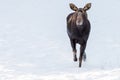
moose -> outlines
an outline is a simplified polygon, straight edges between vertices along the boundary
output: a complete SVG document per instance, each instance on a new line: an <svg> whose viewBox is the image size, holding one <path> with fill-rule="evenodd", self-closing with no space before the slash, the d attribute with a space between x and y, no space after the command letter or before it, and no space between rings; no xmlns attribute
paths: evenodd
<svg viewBox="0 0 120 80"><path fill-rule="evenodd" d="M91 3L87 3L83 8L78 8L75 4L71 3L69 4L70 8L75 12L70 13L67 17L66 20L67 18L67 33L69 37L71 45L73 52L73 60L76 61L77 61L77 57L76 52L77 54L76 45L76 44L80 44L80 51L79 62L79 66L80 68L82 64L82 60L86 61L84 60L86 60L86 55L85 51L87 42L90 32L90 27L91 29L90 23L88 19L87 12L85 12L91 8Z"/></svg>

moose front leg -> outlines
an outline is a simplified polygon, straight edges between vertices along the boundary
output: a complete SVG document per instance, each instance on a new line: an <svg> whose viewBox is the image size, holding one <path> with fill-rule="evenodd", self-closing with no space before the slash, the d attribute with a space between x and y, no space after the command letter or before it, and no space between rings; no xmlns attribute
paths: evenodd
<svg viewBox="0 0 120 80"><path fill-rule="evenodd" d="M82 45L81 44L80 50L79 63L79 67L81 67L82 63L83 54L85 53L86 43Z"/></svg>
<svg viewBox="0 0 120 80"><path fill-rule="evenodd" d="M75 40L71 39L70 40L73 51L73 60L76 61L77 61L77 54L76 56L77 51L76 48L76 44Z"/></svg>

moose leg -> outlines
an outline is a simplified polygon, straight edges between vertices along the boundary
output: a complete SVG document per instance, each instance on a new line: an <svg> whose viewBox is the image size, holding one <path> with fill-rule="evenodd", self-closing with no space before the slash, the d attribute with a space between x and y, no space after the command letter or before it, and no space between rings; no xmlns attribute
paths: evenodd
<svg viewBox="0 0 120 80"><path fill-rule="evenodd" d="M84 54L86 46L86 44L82 44L80 48L80 52L79 63L79 67L81 67L82 63L83 54Z"/></svg>
<svg viewBox="0 0 120 80"><path fill-rule="evenodd" d="M83 61L86 61L86 53L84 51L83 56Z"/></svg>
<svg viewBox="0 0 120 80"><path fill-rule="evenodd" d="M76 61L77 61L77 57L76 54L77 50L76 49L76 44L75 40L71 39L70 42L71 40L71 44L73 51L73 60Z"/></svg>

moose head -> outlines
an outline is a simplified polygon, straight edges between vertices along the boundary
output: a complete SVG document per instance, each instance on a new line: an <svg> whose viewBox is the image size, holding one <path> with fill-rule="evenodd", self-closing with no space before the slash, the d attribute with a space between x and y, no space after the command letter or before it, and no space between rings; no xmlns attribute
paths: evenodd
<svg viewBox="0 0 120 80"><path fill-rule="evenodd" d="M87 18L87 13L85 12L91 8L91 3L87 3L83 8L78 8L75 4L71 3L69 5L72 10L75 11L75 15L74 13L73 17L71 17L70 21L74 22L75 20L76 25L82 25L83 24L83 20ZM84 17L85 17L85 18L84 19Z"/></svg>
<svg viewBox="0 0 120 80"><path fill-rule="evenodd" d="M81 11L85 12L91 8L91 3L87 3L84 7L85 8L80 8L76 7L76 5L72 3L68 4L70 5L70 8L74 11L78 11L83 10Z"/></svg>

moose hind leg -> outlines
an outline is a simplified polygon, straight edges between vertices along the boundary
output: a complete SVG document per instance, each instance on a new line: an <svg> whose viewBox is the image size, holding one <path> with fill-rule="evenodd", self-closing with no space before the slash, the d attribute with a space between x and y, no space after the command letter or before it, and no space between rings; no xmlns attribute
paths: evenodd
<svg viewBox="0 0 120 80"><path fill-rule="evenodd" d="M86 44L82 45L81 44L80 51L79 63L79 67L81 67L82 63L83 56L85 59L86 57L86 55L84 55L85 53Z"/></svg>
<svg viewBox="0 0 120 80"><path fill-rule="evenodd" d="M76 43L74 39L73 41L71 38L71 44L73 51L73 60L76 61L77 61L77 57L76 53L77 53L76 47Z"/></svg>

